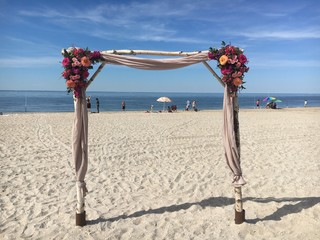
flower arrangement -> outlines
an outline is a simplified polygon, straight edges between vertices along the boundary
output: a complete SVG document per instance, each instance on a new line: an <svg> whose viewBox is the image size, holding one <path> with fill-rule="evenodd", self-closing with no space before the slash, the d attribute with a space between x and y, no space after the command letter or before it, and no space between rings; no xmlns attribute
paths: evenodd
<svg viewBox="0 0 320 240"><path fill-rule="evenodd" d="M243 81L244 73L249 72L249 67L246 66L246 63L249 63L247 57L243 54L243 50L239 48L234 46L228 45L222 40L222 47L219 49L214 48L210 48L208 54L209 59L217 60L217 65L220 69L222 74L222 81L226 83L231 93L236 93L240 89L244 89L246 88L242 85L246 82Z"/></svg>
<svg viewBox="0 0 320 240"><path fill-rule="evenodd" d="M81 89L87 87L87 79L89 75L89 71L88 70L93 68L93 64L103 60L101 56L100 52L96 51L92 52L87 48L85 49L72 47L67 49L63 49L62 53L64 57L62 63L64 70L61 75L66 79L67 90L69 94L72 90L76 98L81 97Z"/></svg>

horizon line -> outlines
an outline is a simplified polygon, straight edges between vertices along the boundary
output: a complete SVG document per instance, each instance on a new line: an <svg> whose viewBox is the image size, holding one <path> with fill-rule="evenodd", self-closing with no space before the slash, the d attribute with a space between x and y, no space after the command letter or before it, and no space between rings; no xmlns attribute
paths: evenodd
<svg viewBox="0 0 320 240"><path fill-rule="evenodd" d="M86 92L90 92L113 93L183 93L202 94L223 94L223 90L222 92L188 92L190 91L184 92L164 91L115 91L117 90L104 91L90 90ZM312 93L300 92L240 92L238 93L239 95L244 94L264 94L268 95L277 94L307 94L305 95L311 94L316 95L320 95L320 93L316 92ZM64 92L67 94L72 94L66 92L68 91L64 90L24 90L4 89L0 89L0 91L12 91L31 92Z"/></svg>

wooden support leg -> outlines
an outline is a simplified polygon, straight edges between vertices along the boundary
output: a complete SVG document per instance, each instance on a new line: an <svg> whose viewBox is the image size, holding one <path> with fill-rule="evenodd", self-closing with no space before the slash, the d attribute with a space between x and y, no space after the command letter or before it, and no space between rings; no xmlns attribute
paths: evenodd
<svg viewBox="0 0 320 240"><path fill-rule="evenodd" d="M234 188L235 194L235 223L238 224L242 224L245 220L245 210L243 208L242 200L242 196L241 187L236 187Z"/></svg>
<svg viewBox="0 0 320 240"><path fill-rule="evenodd" d="M81 213L76 213L76 226L80 226L82 227L86 225L86 221L85 216L86 212L85 211Z"/></svg>
<svg viewBox="0 0 320 240"><path fill-rule="evenodd" d="M81 183L77 182L76 186L77 190L77 200L76 217L76 226L81 226L81 227L86 225L86 221L85 217L86 213L84 209L85 203L85 197L84 199L85 194L84 189L81 185Z"/></svg>

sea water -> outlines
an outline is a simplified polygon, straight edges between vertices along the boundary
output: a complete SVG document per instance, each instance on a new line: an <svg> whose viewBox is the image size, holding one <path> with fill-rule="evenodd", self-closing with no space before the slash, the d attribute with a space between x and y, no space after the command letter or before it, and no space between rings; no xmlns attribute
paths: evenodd
<svg viewBox="0 0 320 240"><path fill-rule="evenodd" d="M126 111L144 111L149 110L152 104L154 111L162 110L165 106L177 105L178 110L184 110L187 99L191 102L196 100L198 110L203 110L222 109L223 105L223 93L183 93L161 92L92 92L88 91L86 95L91 97L91 110L96 112L96 98L98 98L100 103L100 111L121 111L121 105L122 101L126 101ZM74 112L73 96L64 91L0 91L0 112L4 113L7 112ZM303 107L306 99L308 102L308 107L320 107L320 94L295 94L247 93L241 92L239 95L239 104L241 109L252 109L256 107L255 103L259 98L261 108L264 108L267 102L262 101L265 97L272 96L283 101L276 104L278 108L290 108ZM164 96L168 97L173 101L170 103L161 103L156 101L159 97Z"/></svg>

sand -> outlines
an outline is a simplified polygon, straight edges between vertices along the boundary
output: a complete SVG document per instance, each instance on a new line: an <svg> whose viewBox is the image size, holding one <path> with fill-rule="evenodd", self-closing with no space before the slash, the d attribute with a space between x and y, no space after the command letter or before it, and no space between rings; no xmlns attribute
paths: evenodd
<svg viewBox="0 0 320 240"><path fill-rule="evenodd" d="M247 221L239 225L234 224L234 198L231 173L223 157L222 134L222 110L210 111L167 113L122 112L89 114L89 167L86 180L89 193L86 198L87 223L86 227L75 227L76 192L73 165L71 158L71 131L74 113L31 113L9 114L0 116L1 135L0 140L0 213L0 239L168 239L320 239L320 109L316 108L270 110L262 109L240 110L240 124L242 171L248 183L242 188Z"/></svg>

